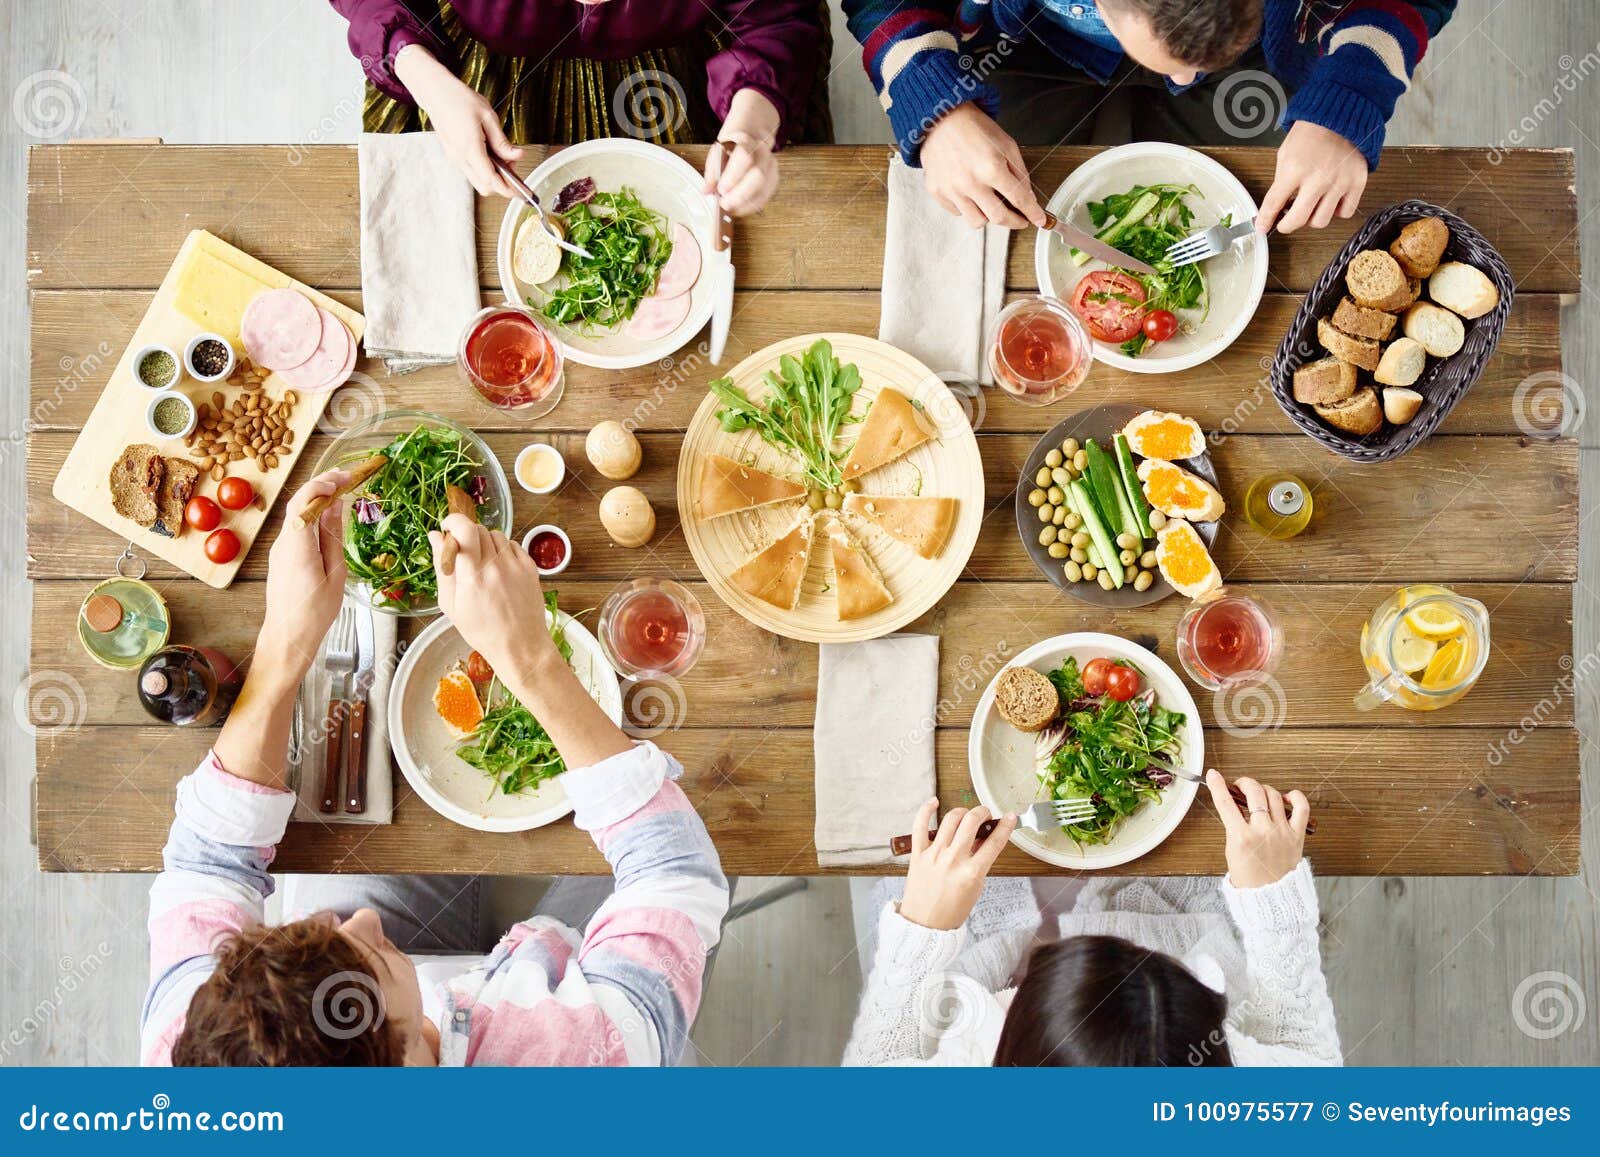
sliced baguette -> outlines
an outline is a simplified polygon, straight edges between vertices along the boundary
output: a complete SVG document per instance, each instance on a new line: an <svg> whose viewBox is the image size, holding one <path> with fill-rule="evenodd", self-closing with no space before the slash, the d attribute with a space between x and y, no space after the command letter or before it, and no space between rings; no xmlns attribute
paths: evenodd
<svg viewBox="0 0 1600 1157"><path fill-rule="evenodd" d="M1426 366L1426 355L1424 347L1415 339L1403 336L1389 343L1384 349L1374 376L1375 380L1384 386L1408 387L1414 384L1421 375Z"/></svg>
<svg viewBox="0 0 1600 1157"><path fill-rule="evenodd" d="M1358 337L1345 333L1326 318L1320 318L1317 324L1318 341L1334 356L1361 369L1371 371L1376 369L1381 356L1378 342L1369 338Z"/></svg>
<svg viewBox="0 0 1600 1157"><path fill-rule="evenodd" d="M1459 351L1464 342L1465 332L1461 319L1449 310L1427 302L1419 302L1408 307L1402 317L1402 329L1405 336L1421 344L1428 354L1437 357L1448 357Z"/></svg>
<svg viewBox="0 0 1600 1157"><path fill-rule="evenodd" d="M1438 266L1428 280L1429 297L1436 303L1467 319L1475 319L1493 310L1499 304L1499 292L1490 278L1477 268L1461 262L1448 262Z"/></svg>
<svg viewBox="0 0 1600 1157"><path fill-rule="evenodd" d="M1332 316L1332 322L1340 330L1350 335L1381 341L1387 340L1392 334L1396 323L1395 314L1360 306L1347 296L1341 299Z"/></svg>
<svg viewBox="0 0 1600 1157"><path fill-rule="evenodd" d="M1382 390L1382 403L1384 415L1388 421L1396 425L1407 425L1416 415L1420 409L1425 397L1415 390L1399 387L1391 387Z"/></svg>
<svg viewBox="0 0 1600 1157"><path fill-rule="evenodd" d="M1352 258L1346 271L1346 285L1350 296L1356 304L1371 309L1391 312L1398 311L1408 303L1410 290L1405 274L1390 253L1380 250L1363 250Z"/></svg>
<svg viewBox="0 0 1600 1157"><path fill-rule="evenodd" d="M1389 247L1389 252L1409 278L1428 278L1438 267L1449 241L1450 233L1444 222L1436 218L1424 217L1406 225Z"/></svg>
<svg viewBox="0 0 1600 1157"><path fill-rule="evenodd" d="M1329 404L1345 400L1355 392L1358 381L1356 366L1331 356L1302 366L1296 370L1293 379L1293 395L1296 401L1310 405Z"/></svg>
<svg viewBox="0 0 1600 1157"><path fill-rule="evenodd" d="M1383 423L1383 412L1377 393L1370 387L1362 387L1350 398L1337 403L1316 406L1315 410L1322 419L1339 430L1360 437L1368 436L1380 429Z"/></svg>

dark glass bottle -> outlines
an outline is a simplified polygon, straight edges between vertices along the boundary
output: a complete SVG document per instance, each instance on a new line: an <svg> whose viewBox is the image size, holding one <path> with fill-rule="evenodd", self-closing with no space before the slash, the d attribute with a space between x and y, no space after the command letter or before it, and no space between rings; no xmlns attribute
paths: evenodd
<svg viewBox="0 0 1600 1157"><path fill-rule="evenodd" d="M218 726L225 720L240 690L242 679L233 661L214 649L175 644L162 648L145 661L139 672L138 692L141 704L156 719L178 726Z"/></svg>

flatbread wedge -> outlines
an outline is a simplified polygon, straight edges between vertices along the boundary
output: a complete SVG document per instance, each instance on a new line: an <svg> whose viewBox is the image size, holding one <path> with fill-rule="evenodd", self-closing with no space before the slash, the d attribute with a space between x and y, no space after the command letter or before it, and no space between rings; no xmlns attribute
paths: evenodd
<svg viewBox="0 0 1600 1157"><path fill-rule="evenodd" d="M700 479L699 508L701 516L710 519L740 511L804 497L807 489L798 483L743 464L719 454L707 454L704 460Z"/></svg>
<svg viewBox="0 0 1600 1157"><path fill-rule="evenodd" d="M792 610L798 602L813 543L813 520L810 510L788 533L755 555L730 574L729 581L743 592L783 610Z"/></svg>
<svg viewBox="0 0 1600 1157"><path fill-rule="evenodd" d="M846 528L836 519L830 523L827 532L835 574L835 591L838 620L847 621L863 618L889 605L893 600L893 595L885 584L876 565Z"/></svg>
<svg viewBox="0 0 1600 1157"><path fill-rule="evenodd" d="M843 510L863 518L911 547L924 558L932 559L940 554L953 531L959 506L958 500L950 497L882 496L856 493L847 495L843 503Z"/></svg>
<svg viewBox="0 0 1600 1157"><path fill-rule="evenodd" d="M884 387L878 394L867 414L860 433L842 467L843 479L850 480L895 460L932 438L931 423L920 416L908 397L896 390Z"/></svg>

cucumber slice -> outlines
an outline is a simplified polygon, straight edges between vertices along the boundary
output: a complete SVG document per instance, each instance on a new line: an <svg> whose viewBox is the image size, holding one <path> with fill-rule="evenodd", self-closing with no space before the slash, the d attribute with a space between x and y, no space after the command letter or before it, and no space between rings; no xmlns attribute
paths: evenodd
<svg viewBox="0 0 1600 1157"><path fill-rule="evenodd" d="M1087 471L1092 482L1099 512L1108 528L1114 527L1113 536L1125 532L1139 537L1139 529L1124 495L1118 471L1104 449L1092 439L1086 443Z"/></svg>
<svg viewBox="0 0 1600 1157"><path fill-rule="evenodd" d="M1136 533L1144 540L1152 539L1155 535L1149 523L1149 507L1142 493L1142 486L1134 465L1130 447L1125 435L1118 433L1114 440L1121 478L1137 524Z"/></svg>
<svg viewBox="0 0 1600 1157"><path fill-rule="evenodd" d="M1094 543L1103 560L1105 571L1111 575L1114 587L1119 588L1124 585L1125 575L1113 537L1095 509L1093 500L1083 480L1073 480L1068 489L1073 492L1077 508Z"/></svg>
<svg viewBox="0 0 1600 1157"><path fill-rule="evenodd" d="M1160 200L1159 194L1147 191L1134 204L1124 216L1106 226L1096 234L1096 238L1108 244L1115 245L1115 240L1133 226L1139 223L1156 208ZM1072 248L1070 256L1075 265L1082 266L1092 259L1086 252Z"/></svg>

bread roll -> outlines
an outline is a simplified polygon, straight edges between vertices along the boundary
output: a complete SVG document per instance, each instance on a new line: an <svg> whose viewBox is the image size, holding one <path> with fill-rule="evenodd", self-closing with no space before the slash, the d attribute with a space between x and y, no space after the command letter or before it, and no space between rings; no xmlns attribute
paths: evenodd
<svg viewBox="0 0 1600 1157"><path fill-rule="evenodd" d="M1409 289L1406 276L1390 254L1381 250L1363 250L1353 257L1346 271L1346 283L1350 296L1356 304L1371 309L1393 312L1403 308L1408 301Z"/></svg>
<svg viewBox="0 0 1600 1157"><path fill-rule="evenodd" d="M1442 258L1450 237L1448 227L1437 218L1425 217L1407 224L1389 247L1389 251L1406 275L1413 278L1427 278L1434 272Z"/></svg>
<svg viewBox="0 0 1600 1157"><path fill-rule="evenodd" d="M1370 371L1375 370L1379 362L1380 352L1378 343L1372 339L1353 336L1342 331L1327 319L1318 319L1317 328L1318 341L1333 355L1362 369Z"/></svg>
<svg viewBox="0 0 1600 1157"><path fill-rule="evenodd" d="M1390 387L1382 391L1382 406L1384 415L1388 421L1396 425L1405 425L1415 417L1424 400L1424 396L1417 391L1401 387Z"/></svg>
<svg viewBox="0 0 1600 1157"><path fill-rule="evenodd" d="M1329 404L1349 398L1357 389L1357 372L1356 367L1335 357L1327 357L1303 366L1295 371L1293 379L1293 395L1296 401L1310 405Z"/></svg>
<svg viewBox="0 0 1600 1157"><path fill-rule="evenodd" d="M1397 320L1394 314L1361 306L1348 297L1342 297L1332 317L1332 322L1338 329L1350 335L1382 341L1387 340L1392 334Z"/></svg>
<svg viewBox="0 0 1600 1157"><path fill-rule="evenodd" d="M1316 413L1327 422L1336 428L1359 437L1363 437L1377 431L1383 423L1382 407L1375 391L1369 387L1363 387L1347 400L1337 403L1315 406Z"/></svg>
<svg viewBox="0 0 1600 1157"><path fill-rule="evenodd" d="M1385 346L1374 376L1376 381L1387 386L1407 387L1415 383L1425 369L1426 355L1424 347L1415 339L1403 336Z"/></svg>
<svg viewBox="0 0 1600 1157"><path fill-rule="evenodd" d="M1448 357L1458 352L1464 342L1465 331L1461 319L1448 310L1427 302L1419 302L1409 307L1402 316L1402 329L1405 336L1419 342L1428 354L1437 357Z"/></svg>
<svg viewBox="0 0 1600 1157"><path fill-rule="evenodd" d="M1475 319L1493 310L1499 303L1499 292L1488 276L1473 266L1459 262L1447 262L1437 267L1428 282L1429 296L1436 303L1467 319Z"/></svg>

